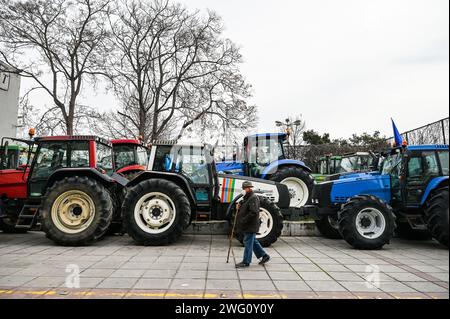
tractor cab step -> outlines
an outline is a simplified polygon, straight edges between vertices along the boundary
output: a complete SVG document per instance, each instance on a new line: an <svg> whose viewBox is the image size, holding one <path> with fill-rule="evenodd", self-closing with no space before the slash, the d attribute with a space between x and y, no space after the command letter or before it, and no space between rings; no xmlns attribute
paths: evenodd
<svg viewBox="0 0 450 319"><path fill-rule="evenodd" d="M425 221L422 216L418 215L413 215L415 216L407 216L406 218L408 222L412 229L417 230L428 230L427 225Z"/></svg>
<svg viewBox="0 0 450 319"><path fill-rule="evenodd" d="M16 228L21 229L30 229L32 228L34 224L40 208L40 205L24 205L18 217Z"/></svg>

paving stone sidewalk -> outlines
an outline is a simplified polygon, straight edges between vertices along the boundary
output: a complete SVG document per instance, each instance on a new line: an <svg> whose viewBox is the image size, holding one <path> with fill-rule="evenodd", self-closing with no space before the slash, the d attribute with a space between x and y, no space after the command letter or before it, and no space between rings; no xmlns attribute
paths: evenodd
<svg viewBox="0 0 450 319"><path fill-rule="evenodd" d="M283 237L267 251L274 259L264 267L255 264L244 270L236 270L233 263L241 261L243 249L236 241L231 263L226 263L228 243L226 236L186 235L176 244L166 247L137 247L128 236L107 237L92 246L74 248L57 246L48 240L43 233L31 232L27 234L16 235L0 234L0 298L183 298L220 298L225 299L244 298L248 299L269 298L277 299L284 298L306 299L317 298L388 298L449 299L449 251L433 241L407 241L396 239L382 250L374 251L356 251L341 240L330 240L319 237ZM79 269L79 288L68 288L78 284L76 274Z"/></svg>

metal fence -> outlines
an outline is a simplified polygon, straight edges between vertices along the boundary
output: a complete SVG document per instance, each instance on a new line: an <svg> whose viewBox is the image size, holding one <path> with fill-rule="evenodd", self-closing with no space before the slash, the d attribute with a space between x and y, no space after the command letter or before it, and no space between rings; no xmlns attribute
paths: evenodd
<svg viewBox="0 0 450 319"><path fill-rule="evenodd" d="M402 134L403 138L407 141L409 145L432 144L449 144L449 117L443 119L423 126L406 132ZM386 141L391 145L394 141L393 137L389 139Z"/></svg>
<svg viewBox="0 0 450 319"><path fill-rule="evenodd" d="M289 158L301 160L314 170L318 169L316 166L320 157L331 154L336 155L342 155L349 153L360 151L372 151L376 152L385 150L393 145L394 139L393 137L376 144L362 146L329 144L300 146L287 146L286 151ZM449 117L406 132L402 134L403 138L407 141L409 145L430 144L449 144Z"/></svg>

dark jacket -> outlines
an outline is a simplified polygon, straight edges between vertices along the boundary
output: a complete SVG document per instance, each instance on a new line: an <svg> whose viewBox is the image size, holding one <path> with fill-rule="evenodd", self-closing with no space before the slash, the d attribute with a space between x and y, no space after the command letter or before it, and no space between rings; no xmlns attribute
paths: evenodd
<svg viewBox="0 0 450 319"><path fill-rule="evenodd" d="M260 228L260 202L258 196L253 192L246 195L241 203L241 206L237 218L237 232L246 233L258 233Z"/></svg>

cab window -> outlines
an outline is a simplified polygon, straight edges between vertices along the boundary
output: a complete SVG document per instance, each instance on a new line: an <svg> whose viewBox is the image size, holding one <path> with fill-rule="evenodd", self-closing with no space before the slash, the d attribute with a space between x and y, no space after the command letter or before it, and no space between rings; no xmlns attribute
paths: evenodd
<svg viewBox="0 0 450 319"><path fill-rule="evenodd" d="M449 152L447 151L442 151L438 153L443 175L448 176L449 174Z"/></svg>
<svg viewBox="0 0 450 319"><path fill-rule="evenodd" d="M194 184L210 184L209 172L205 154L205 150L203 148L199 148L181 147L178 153L177 159L177 163L176 167L178 171L186 177Z"/></svg>
<svg viewBox="0 0 450 319"><path fill-rule="evenodd" d="M108 146L101 143L97 143L96 145L97 157L97 167L100 169L104 170L108 174L112 174L113 170L114 172L113 163L112 148Z"/></svg>
<svg viewBox="0 0 450 319"><path fill-rule="evenodd" d="M174 155L172 151L172 147L170 146L153 146L156 147L156 151L155 158L152 170L155 171L169 172L172 170L172 166Z"/></svg>
<svg viewBox="0 0 450 319"><path fill-rule="evenodd" d="M32 177L41 178L49 177L54 171L64 168L89 167L89 142L85 141L77 142L51 142L42 144L33 170Z"/></svg>
<svg viewBox="0 0 450 319"><path fill-rule="evenodd" d="M148 153L146 148L142 147L138 147L137 150L137 161L138 165L145 166L147 166L148 160Z"/></svg>
<svg viewBox="0 0 450 319"><path fill-rule="evenodd" d="M115 165L117 170L125 167L127 166L134 165L138 164L135 162L134 155L134 148L133 146L125 145L119 145L114 147L115 159Z"/></svg>

